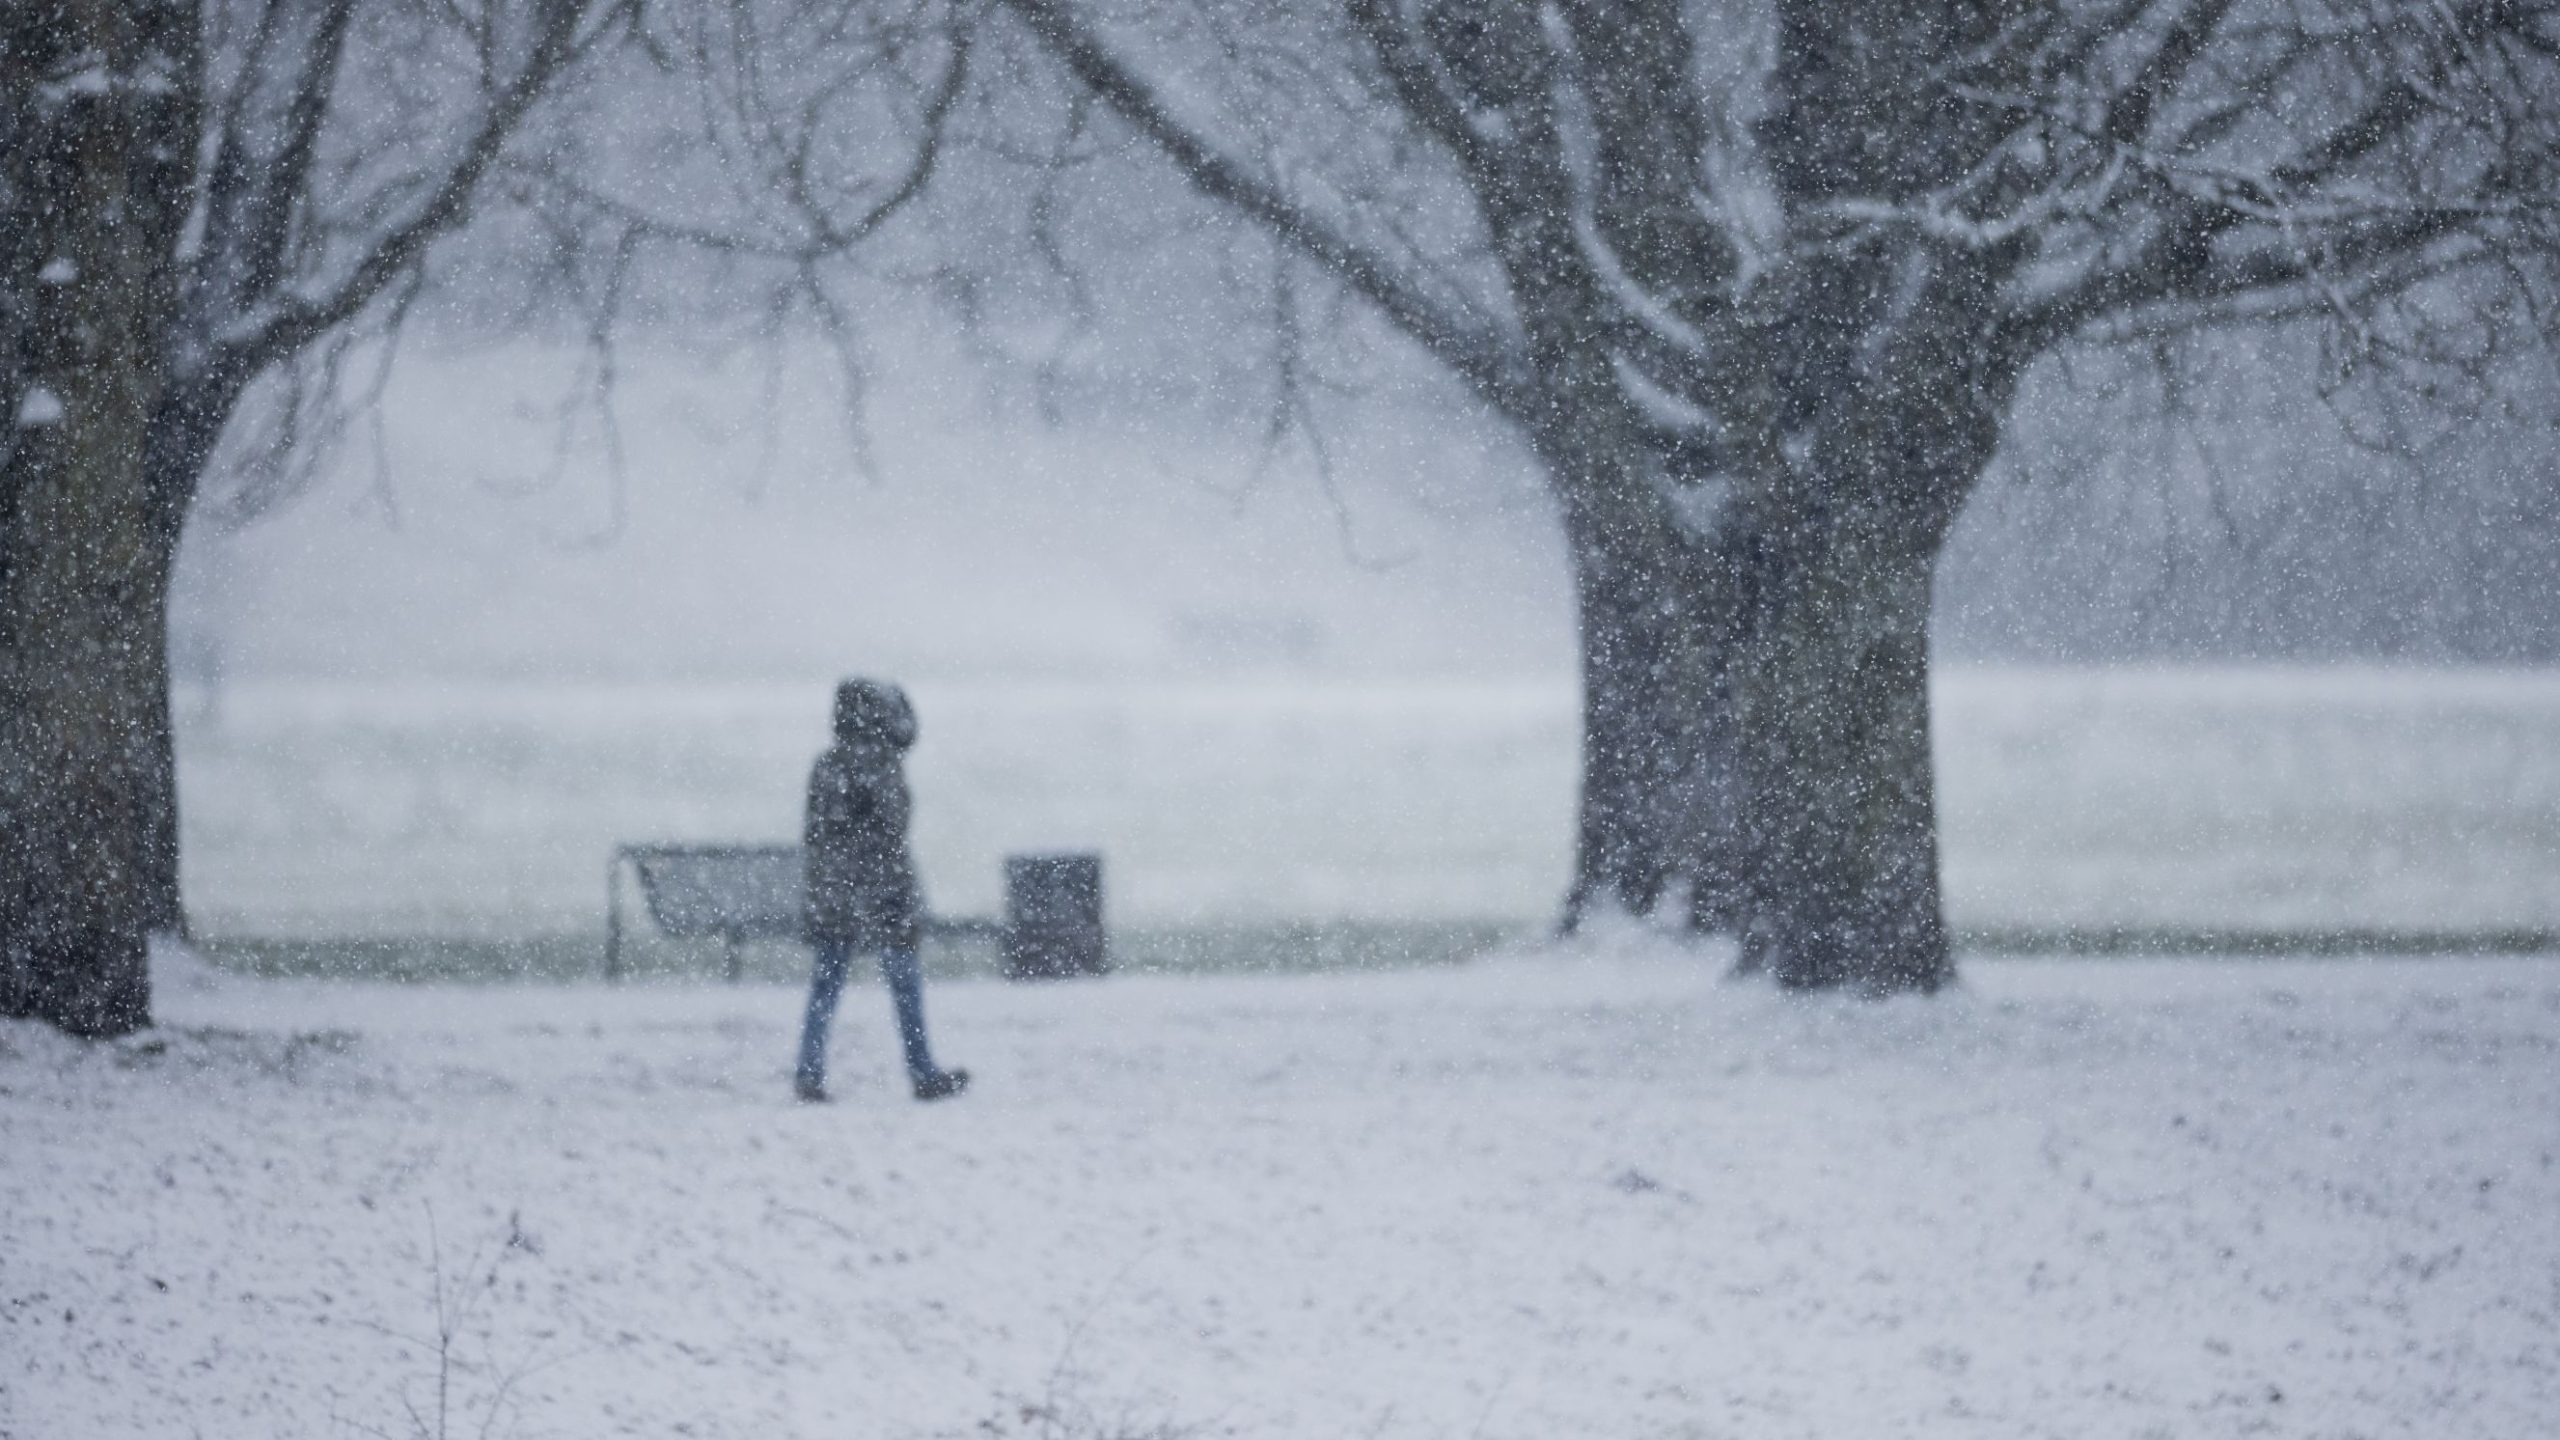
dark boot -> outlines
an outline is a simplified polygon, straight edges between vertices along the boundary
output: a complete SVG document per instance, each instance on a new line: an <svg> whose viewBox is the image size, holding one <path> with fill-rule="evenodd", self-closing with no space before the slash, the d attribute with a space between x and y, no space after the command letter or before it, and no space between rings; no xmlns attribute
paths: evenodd
<svg viewBox="0 0 2560 1440"><path fill-rule="evenodd" d="M959 1095L967 1089L970 1081L969 1072L963 1068L945 1071L938 1070L917 1075L913 1081L913 1094L918 1101L932 1101Z"/></svg>

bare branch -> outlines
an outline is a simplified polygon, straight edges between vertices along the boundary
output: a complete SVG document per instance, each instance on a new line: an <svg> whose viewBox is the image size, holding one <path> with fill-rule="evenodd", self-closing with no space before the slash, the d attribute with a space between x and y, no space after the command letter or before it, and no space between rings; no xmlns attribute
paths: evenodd
<svg viewBox="0 0 2560 1440"><path fill-rule="evenodd" d="M1594 149L1591 185L1594 229L1645 289L1690 326L1708 324L1730 309L1728 291L1741 267L1742 247L1708 216L1715 208L1703 182L1710 127L1691 75L1697 56L1682 6L1661 0L1605 5L1578 0L1562 9L1574 48L1576 89L1589 109Z"/></svg>
<svg viewBox="0 0 2560 1440"><path fill-rule="evenodd" d="M943 153L950 118L966 88L971 50L976 32L974 16L954 27L949 55L942 80L929 101L922 120L922 131L910 162L900 180L849 225L838 225L818 215L822 227L817 251L841 251L870 237L890 218L913 202L929 182Z"/></svg>
<svg viewBox="0 0 2560 1440"><path fill-rule="evenodd" d="M1456 97L1450 93L1427 49L1417 40L1398 0L1347 0L1346 14L1369 44L1400 103L1431 136L1441 143L1478 184L1493 174L1498 163L1487 138L1477 133Z"/></svg>
<svg viewBox="0 0 2560 1440"><path fill-rule="evenodd" d="M2140 70L2109 104L2101 130L2119 145L2137 144L2145 137L2160 103L2171 95L2205 52L2217 29L2235 6L2237 0L2190 0L2169 26L2168 31Z"/></svg>
<svg viewBox="0 0 2560 1440"><path fill-rule="evenodd" d="M2119 263L2098 265L2076 285L2020 311L2014 330L2036 348L2090 326L2121 330L2128 316L2156 325L2171 310L2194 316L2255 315L2372 294L2381 277L2439 272L2444 258L2430 253L2437 242L2461 233L2551 226L2556 209L2497 161L2453 194L2437 197L2399 181L2348 190L2345 178L2449 113L2442 90L2450 82L2381 56L2372 64L2397 70L2346 117L2307 140L2290 156L2253 173L2215 166L2195 157L2192 133L2167 152L2117 140L2151 180L2151 236ZM2471 55L2501 20L2492 6L2443 11L2442 39L2457 53ZM2254 103L2244 98L2207 113L2211 124L2224 129ZM2143 223L2138 211L2113 218L2119 229ZM2290 69L2294 56L2280 53L2277 65Z"/></svg>
<svg viewBox="0 0 2560 1440"><path fill-rule="evenodd" d="M615 0L596 30L579 35L586 0L545 0L536 23L534 42L521 69L489 97L479 124L454 162L406 217L385 230L338 285L322 295L293 298L263 306L217 339L247 370L261 369L350 318L417 262L428 246L465 220L473 194L532 107L562 70L599 41L612 17L627 12L628 4Z"/></svg>
<svg viewBox="0 0 2560 1440"><path fill-rule="evenodd" d="M1384 257L1359 244L1177 118L1155 88L1124 63L1062 0L1003 0L1080 82L1167 156L1194 190L1251 218L1353 288L1408 335L1496 403L1516 397L1523 386L1493 325L1447 313L1425 295L1423 288Z"/></svg>

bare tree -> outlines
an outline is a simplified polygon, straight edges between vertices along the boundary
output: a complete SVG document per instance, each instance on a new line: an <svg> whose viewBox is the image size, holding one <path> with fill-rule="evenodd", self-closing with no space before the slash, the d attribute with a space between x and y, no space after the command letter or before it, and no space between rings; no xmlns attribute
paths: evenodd
<svg viewBox="0 0 2560 1440"><path fill-rule="evenodd" d="M1941 902L1928 710L1928 622L1934 557L1994 454L2024 372L2058 350L2230 325L2318 327L2343 380L2394 375L2416 390L2493 383L2520 341L2547 337L2559 172L2560 7L2531 0L1923 0L1894 4L1683 5L1676 0L1346 0L1293 7L1119 7L1102 0L1005 0L1039 44L1196 190L1263 228L1366 301L1518 429L1547 468L1575 562L1584 655L1584 794L1575 902L1605 895L1642 907L1682 877L1745 930L1745 960L1792 986L1927 991L1952 975Z"/></svg>
<svg viewBox="0 0 2560 1440"><path fill-rule="evenodd" d="M225 433L261 381L335 394L355 334L393 334L420 290L431 250L492 204L514 205L545 227L546 263L591 279L558 299L601 345L610 337L631 266L652 238L748 242L612 209L573 176L574 124L649 114L647 98L581 95L599 71L679 73L724 134L762 162L740 183L804 226L783 245L813 299L826 297L809 266L862 240L924 184L932 147L877 187L845 172L867 113L837 114L861 81L908 58L882 46L894 8L858 0L715 0L649 9L638 0L49 0L11 7L0 24L0 411L16 423L0 433L0 1013L36 1015L78 1034L120 1034L150 1021L145 934L181 923L166 643L168 584L178 544ZM278 455L259 454L252 483L222 496L226 511L252 511L276 498ZM258 445L289 447L306 396L287 395ZM794 76L796 113L772 111L776 76ZM944 86L957 87L965 49L945 41ZM913 30L942 12L926 5L905 17Z"/></svg>
<svg viewBox="0 0 2560 1440"><path fill-rule="evenodd" d="M628 21L628 0L529 0L443 5L304 0L66 1L12 7L0 49L10 121L5 199L9 253L0 280L12 349L0 390L17 423L5 440L0 519L0 995L8 1012L38 1015L80 1034L116 1033L148 1022L144 932L175 919L175 804L165 646L168 579L204 461L248 383L376 304L468 211L486 172L538 100Z"/></svg>

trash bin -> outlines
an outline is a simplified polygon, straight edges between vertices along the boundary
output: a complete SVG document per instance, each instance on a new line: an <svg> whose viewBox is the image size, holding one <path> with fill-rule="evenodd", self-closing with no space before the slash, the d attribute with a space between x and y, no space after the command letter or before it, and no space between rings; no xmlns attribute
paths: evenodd
<svg viewBox="0 0 2560 1440"><path fill-rule="evenodd" d="M1104 974L1108 966L1103 922L1101 857L1094 853L1052 853L1009 856L1005 861L1006 920L1002 944L1007 976L1016 980L1062 978Z"/></svg>

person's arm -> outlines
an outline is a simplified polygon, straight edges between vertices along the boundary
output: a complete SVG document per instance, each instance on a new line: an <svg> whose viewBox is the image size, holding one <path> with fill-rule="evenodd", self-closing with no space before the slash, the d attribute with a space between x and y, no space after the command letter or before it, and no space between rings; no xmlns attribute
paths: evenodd
<svg viewBox="0 0 2560 1440"><path fill-rule="evenodd" d="M850 799L841 769L829 764L823 754L812 766L807 786L802 839L805 852L814 857L833 840L839 840L852 819Z"/></svg>

